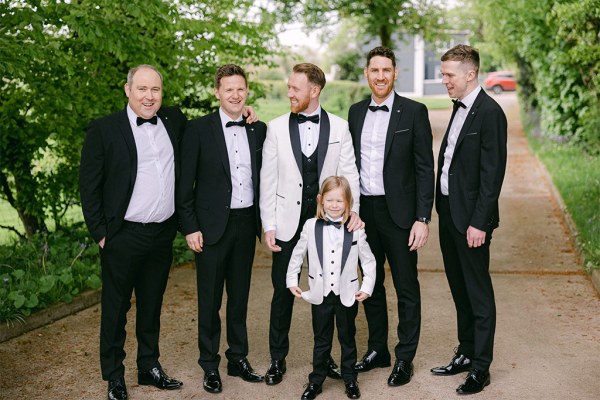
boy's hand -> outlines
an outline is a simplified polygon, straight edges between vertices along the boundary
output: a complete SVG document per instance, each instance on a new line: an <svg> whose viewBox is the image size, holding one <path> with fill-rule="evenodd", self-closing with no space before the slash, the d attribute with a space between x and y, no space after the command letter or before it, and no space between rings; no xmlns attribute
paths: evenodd
<svg viewBox="0 0 600 400"><path fill-rule="evenodd" d="M370 297L368 294L361 291L357 291L355 295L355 299L360 302L364 301L365 300Z"/></svg>
<svg viewBox="0 0 600 400"><path fill-rule="evenodd" d="M294 296L298 298L301 298L302 290L298 287L290 287L289 289Z"/></svg>

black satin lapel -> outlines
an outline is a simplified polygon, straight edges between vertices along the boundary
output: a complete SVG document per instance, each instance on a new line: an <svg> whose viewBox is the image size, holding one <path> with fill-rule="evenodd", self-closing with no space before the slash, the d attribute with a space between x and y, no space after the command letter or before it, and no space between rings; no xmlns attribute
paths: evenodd
<svg viewBox="0 0 600 400"><path fill-rule="evenodd" d="M356 164L359 172L360 171L361 153L361 142L362 132L364 124L368 110L368 105L370 104L370 100L363 102L362 106L358 110L360 114L357 117L357 123L355 131L354 129L355 135L354 142Z"/></svg>
<svg viewBox="0 0 600 400"><path fill-rule="evenodd" d="M228 155L222 124L220 117L218 112L214 112L211 121L211 132L214 136L215 143L217 144L219 154L227 177L231 177L230 165ZM205 134L201 132L200 134Z"/></svg>
<svg viewBox="0 0 600 400"><path fill-rule="evenodd" d="M460 145L466 134L469 130L470 126L474 119L477 113L479 107L485 96L487 96L484 90L481 90L470 109L462 128L457 139L457 142L455 146L455 151Z"/></svg>
<svg viewBox="0 0 600 400"><path fill-rule="evenodd" d="M344 236L342 254L341 271L343 271L352 245L353 233L348 231L347 226L348 225L344 225L342 229L344 230Z"/></svg>
<svg viewBox="0 0 600 400"><path fill-rule="evenodd" d="M329 145L330 129L330 121L327 112L323 109L321 109L320 124L319 130L320 128L318 143L318 155L317 174L320 178L321 173L324 163Z"/></svg>
<svg viewBox="0 0 600 400"><path fill-rule="evenodd" d="M289 124L289 128L290 140L294 156L299 170L302 175L302 166L302 153L299 130L298 125L298 115L295 113L290 113Z"/></svg>
<svg viewBox="0 0 600 400"><path fill-rule="evenodd" d="M256 166L256 136L254 128L252 125L246 125L245 128L247 135L251 160L252 175L253 185L255 192L255 194L258 189L258 178L257 180L258 172Z"/></svg>
<svg viewBox="0 0 600 400"><path fill-rule="evenodd" d="M136 181L137 171L137 150L133 133L130 122L128 118L127 112L125 109L121 114L119 124L121 132L123 136L129 152L130 158L130 175L131 187L132 189Z"/></svg>
<svg viewBox="0 0 600 400"><path fill-rule="evenodd" d="M320 267L323 268L323 233L324 221L321 219L317 219L315 225L315 239Z"/></svg>
<svg viewBox="0 0 600 400"><path fill-rule="evenodd" d="M402 112L401 96L394 94L394 100L391 112L390 119L386 136L384 156L384 164L391 148L392 139L393 140L397 125L399 124Z"/></svg>

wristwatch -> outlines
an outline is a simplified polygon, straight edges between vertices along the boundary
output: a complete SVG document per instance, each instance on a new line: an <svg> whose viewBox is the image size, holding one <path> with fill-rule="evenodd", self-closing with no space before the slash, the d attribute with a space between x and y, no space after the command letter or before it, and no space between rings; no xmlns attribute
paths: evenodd
<svg viewBox="0 0 600 400"><path fill-rule="evenodd" d="M424 217L421 217L417 218L417 221L421 222L428 225L431 221L431 219Z"/></svg>

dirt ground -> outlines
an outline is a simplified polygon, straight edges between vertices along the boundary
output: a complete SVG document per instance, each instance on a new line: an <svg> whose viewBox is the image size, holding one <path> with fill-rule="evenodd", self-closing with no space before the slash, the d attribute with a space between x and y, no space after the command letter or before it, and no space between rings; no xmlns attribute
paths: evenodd
<svg viewBox="0 0 600 400"><path fill-rule="evenodd" d="M582 273L577 254L564 224L557 201L552 196L551 185L538 161L529 150L522 131L516 96L512 93L495 96L506 111L509 122L509 158L507 174L501 197L501 227L493 233L491 270L496 294L498 316L494 362L491 368L491 383L477 399L600 399L600 299L587 276ZM220 365L224 389L219 395L208 394L202 390L202 371L198 365L195 274L193 266L177 267L172 271L163 309L161 336L161 363L169 374L184 381L183 389L173 392L164 392L154 388L138 386L135 367L134 310L129 315L126 368L126 378L130 399L298 399L311 369L312 340L309 304L296 299L287 372L282 383L276 386L249 383L226 375L225 361ZM98 357L99 305L0 344L0 399L106 399L106 383L101 380ZM465 376L440 377L432 376L428 369L448 362L457 343L454 306L443 270L437 236L437 217L434 212L429 244L418 254L422 297L422 334L416 358L414 379L406 386L393 388L386 385L390 369L377 369L358 376L363 399L388 399L394 397L409 399L447 399L456 397L455 390ZM250 299L248 324L250 343L249 360L257 371L264 373L268 366L268 316L272 289L270 279L270 256L260 244L257 249ZM430 113L434 134L436 153L451 112L450 108ZM388 273L386 280L390 321L390 350L395 344L395 296ZM343 382L326 380L320 400L345 398ZM361 306L357 321L357 341L359 356L366 350L367 330L364 314ZM334 342L334 357L339 359L339 344ZM226 348L224 330L221 347L223 355Z"/></svg>

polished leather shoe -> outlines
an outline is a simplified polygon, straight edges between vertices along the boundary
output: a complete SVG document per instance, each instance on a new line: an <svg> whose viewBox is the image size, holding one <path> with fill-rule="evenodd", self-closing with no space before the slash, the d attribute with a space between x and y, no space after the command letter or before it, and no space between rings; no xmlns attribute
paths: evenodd
<svg viewBox="0 0 600 400"><path fill-rule="evenodd" d="M108 385L108 397L107 395L108 400L127 400L128 396L126 387L124 377L120 377L113 380L109 380Z"/></svg>
<svg viewBox="0 0 600 400"><path fill-rule="evenodd" d="M348 398L353 399L359 399L361 396L357 381L353 380L354 381L346 382L345 384L345 388L346 388L345 392Z"/></svg>
<svg viewBox="0 0 600 400"><path fill-rule="evenodd" d="M322 386L314 383L308 383L302 395L301 400L312 400L316 398L318 394L322 393Z"/></svg>
<svg viewBox="0 0 600 400"><path fill-rule="evenodd" d="M449 364L445 366L437 367L431 369L431 372L436 375L453 375L467 371L471 369L471 360L463 354L456 353Z"/></svg>
<svg viewBox="0 0 600 400"><path fill-rule="evenodd" d="M264 378L267 385L275 385L280 383L286 371L286 363L285 358L281 360L272 360L268 370Z"/></svg>
<svg viewBox="0 0 600 400"><path fill-rule="evenodd" d="M251 382L263 382L264 377L255 372L246 358L244 358L236 362L228 362L227 369L228 375L233 376L237 376L241 377L244 381Z"/></svg>
<svg viewBox="0 0 600 400"><path fill-rule="evenodd" d="M374 368L380 368L389 367L391 364L390 356L385 357L373 350L368 350L364 355L362 359L356 363L354 367L355 371L360 372L365 372L370 370Z"/></svg>
<svg viewBox="0 0 600 400"><path fill-rule="evenodd" d="M342 377L341 372L338 366L335 362L331 356L330 356L328 361L327 372L327 376L330 378L338 380L343 378Z"/></svg>
<svg viewBox="0 0 600 400"><path fill-rule="evenodd" d="M465 383L459 386L455 391L459 394L473 394L481 392L484 388L486 386L490 384L490 375L488 371L481 371L476 369L472 369L467 376Z"/></svg>
<svg viewBox="0 0 600 400"><path fill-rule="evenodd" d="M388 379L388 386L400 386L409 383L414 372L413 364L402 360L396 360L394 366L390 375Z"/></svg>
<svg viewBox="0 0 600 400"><path fill-rule="evenodd" d="M181 381L171 378L163 371L161 367L156 367L144 372L138 372L138 383L141 385L151 385L156 387L160 389L171 390L180 388L183 384Z"/></svg>
<svg viewBox="0 0 600 400"><path fill-rule="evenodd" d="M206 371L204 377L203 386L204 390L210 393L220 393L222 390L222 383L219 372L215 369L216 370L210 370Z"/></svg>

